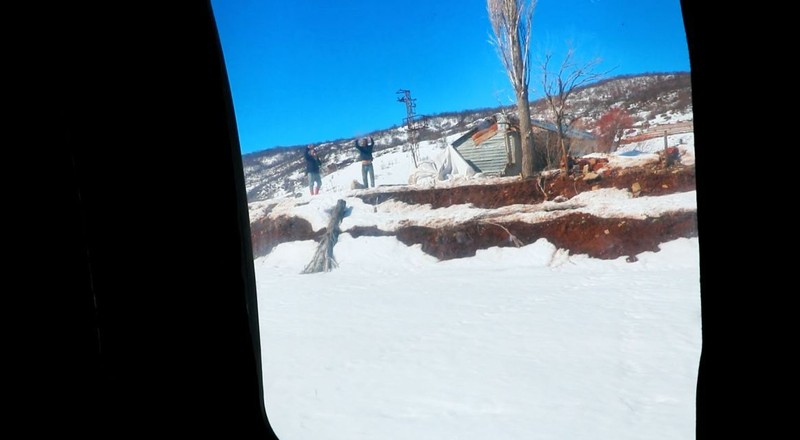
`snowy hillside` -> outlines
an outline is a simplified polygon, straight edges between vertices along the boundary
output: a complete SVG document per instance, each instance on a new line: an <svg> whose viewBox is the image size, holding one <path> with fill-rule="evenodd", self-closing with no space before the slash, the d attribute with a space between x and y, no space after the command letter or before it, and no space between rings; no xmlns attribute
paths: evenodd
<svg viewBox="0 0 800 440"><path fill-rule="evenodd" d="M356 161L332 173L325 174L322 179L322 188L319 196L310 196L306 188L302 187L297 194L285 192L272 199L250 203L251 221L263 216L263 208L269 206L274 214L282 209L295 214L305 212L308 220L314 225L314 229L320 229L326 225L328 217L327 209L333 204L332 198L343 198L353 205L363 205L362 201L356 199L355 195L395 190L395 186L408 185L408 176L416 169L410 152L403 152L401 146L383 151L374 161L376 188L368 189L352 189L352 182L361 182L361 164ZM589 156L607 158L611 167L627 167L640 166L659 161L658 152L664 149L664 138L654 138L648 140L627 144L621 147L613 154L594 154ZM684 133L667 136L669 145L677 146L681 152L681 163L688 166L694 165L694 133ZM427 161L437 162L445 150L441 143L433 141L426 141L419 144L419 154L420 162ZM515 180L519 177L479 177L470 178L470 184ZM468 183L462 178L453 178L446 181L435 181L436 187L440 188ZM306 183L305 176L301 169L288 177ZM459 211L464 212L466 208L460 207ZM691 119L691 113L684 117ZM692 194L691 205L695 202ZM430 208L424 208L425 212Z"/></svg>
<svg viewBox="0 0 800 440"><path fill-rule="evenodd" d="M634 119L633 128L624 134L629 138L661 126L692 121L691 88L689 73L627 76L608 80L576 91L574 97L575 113L584 115L579 125L590 132L596 123L596 118L611 107L621 106L629 111ZM248 201L255 201L297 196L304 193L306 185L302 152L304 145L271 149L243 156ZM426 129L420 135L420 160L432 159L450 142L465 133L476 123L498 112L501 108L425 116ZM395 154L408 149L408 133L404 125L372 132L376 144L375 155L376 182L380 185L407 183L408 173L401 179L397 174L400 170L409 173L414 164L409 152L405 151L410 162ZM323 180L328 189L349 188L352 181L351 171L345 171L349 178L338 172L348 170L356 161L356 152L352 145L353 139L315 142L326 167L327 181ZM531 102L532 117L547 119L548 113L543 101ZM513 111L513 106L508 106L505 111ZM390 180L388 174L394 175ZM385 155L392 156L381 159Z"/></svg>

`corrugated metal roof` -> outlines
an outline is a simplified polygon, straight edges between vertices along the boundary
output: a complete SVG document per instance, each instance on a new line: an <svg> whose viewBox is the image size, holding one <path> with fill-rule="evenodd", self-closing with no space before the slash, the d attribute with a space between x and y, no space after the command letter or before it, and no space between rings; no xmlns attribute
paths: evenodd
<svg viewBox="0 0 800 440"><path fill-rule="evenodd" d="M475 144L471 137L467 137L461 144L457 146L453 143L454 148L478 171L490 175L502 175L508 161L508 154L506 149L504 133L495 131L493 136L487 138L481 136L482 140L479 144Z"/></svg>

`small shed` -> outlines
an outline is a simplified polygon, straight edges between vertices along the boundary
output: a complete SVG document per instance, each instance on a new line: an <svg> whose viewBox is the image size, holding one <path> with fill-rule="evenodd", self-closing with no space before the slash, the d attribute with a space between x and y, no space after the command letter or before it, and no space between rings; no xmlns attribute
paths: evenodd
<svg viewBox="0 0 800 440"><path fill-rule="evenodd" d="M521 151L518 128L511 123L504 114L497 114L489 118L486 118L451 144L466 161L478 172L487 175L506 176L520 173Z"/></svg>
<svg viewBox="0 0 800 440"><path fill-rule="evenodd" d="M491 176L509 176L521 174L521 167L522 155L518 124L509 120L505 114L498 114L485 119L459 138L452 142L452 147L474 168L476 172ZM545 121L536 119L531 121L534 139L534 143L543 143L550 148L557 142L557 130L555 124ZM593 151L595 140L594 136L587 132L574 129L566 129L565 133L570 144L571 152L580 153Z"/></svg>

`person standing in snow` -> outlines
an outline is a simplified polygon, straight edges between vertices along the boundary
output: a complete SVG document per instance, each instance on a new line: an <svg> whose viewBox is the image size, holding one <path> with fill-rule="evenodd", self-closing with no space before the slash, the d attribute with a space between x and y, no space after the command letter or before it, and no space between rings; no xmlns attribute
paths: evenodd
<svg viewBox="0 0 800 440"><path fill-rule="evenodd" d="M374 168L372 163L373 159L373 154L374 141L371 136L368 138L364 138L363 141L364 141L362 146L359 139L355 139L355 146L359 153L359 160L361 160L362 166L362 178L364 187L366 188L375 186ZM367 180L369 176L370 181Z"/></svg>
<svg viewBox="0 0 800 440"><path fill-rule="evenodd" d="M321 161L318 156L314 145L308 145L304 153L310 193L312 195L318 194L322 184L321 179Z"/></svg>

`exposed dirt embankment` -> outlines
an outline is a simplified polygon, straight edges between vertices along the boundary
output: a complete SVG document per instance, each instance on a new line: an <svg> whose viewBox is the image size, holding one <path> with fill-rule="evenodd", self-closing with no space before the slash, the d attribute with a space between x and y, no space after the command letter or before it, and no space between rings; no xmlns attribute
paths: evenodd
<svg viewBox="0 0 800 440"><path fill-rule="evenodd" d="M446 188L418 189L400 189L396 191L358 196L368 203L377 204L390 199L410 204L430 204L432 208L441 208L456 204L470 203L476 207L489 209L516 204L535 204L561 197L571 198L580 193L601 188L633 189L637 184L640 196L656 196L694 190L696 181L694 166L676 166L671 168L647 167L611 168L597 178L588 180L556 177L550 178L516 179L510 180L506 183L492 184L468 185Z"/></svg>
<svg viewBox="0 0 800 440"><path fill-rule="evenodd" d="M407 245L420 244L424 252L443 260L473 256L478 249L529 244L543 238L572 254L585 254L595 258L614 259L623 256L631 257L646 251L657 251L659 244L679 238L697 236L697 212L676 212L649 219L604 218L582 213L567 214L556 219L537 223L469 221L440 228L409 226L393 231L385 231L372 227L355 227L346 231L353 236L394 236ZM580 193L601 188L614 188L630 190L635 196L658 196L695 190L695 166L678 165L670 167L652 165L643 167L613 168L592 179L555 176L551 178L511 179L504 183L471 185L442 188L412 190L406 187L398 187L397 191L385 191L361 196L368 204L381 203L389 199L410 204L430 204L433 209L459 204L471 204L476 207L488 209L517 204L536 204L561 198L571 198ZM306 220L294 217L280 217L256 221L251 224L255 257L264 255L278 244L289 241L318 239L325 231L314 232Z"/></svg>

